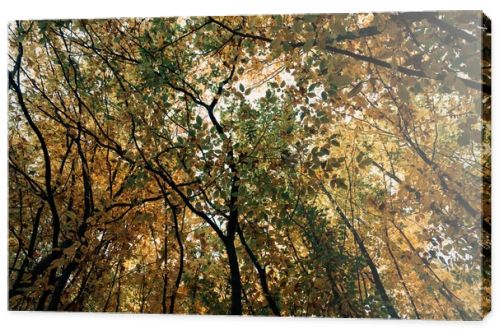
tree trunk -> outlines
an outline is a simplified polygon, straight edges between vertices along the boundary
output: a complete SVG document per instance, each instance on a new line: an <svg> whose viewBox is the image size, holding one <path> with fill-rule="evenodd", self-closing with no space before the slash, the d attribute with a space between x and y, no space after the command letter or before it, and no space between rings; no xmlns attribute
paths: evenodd
<svg viewBox="0 0 500 334"><path fill-rule="evenodd" d="M231 299L231 315L242 315L242 304L241 300L242 294L242 288L240 272L239 267L236 250L234 243L234 238L226 238L225 244L230 268Z"/></svg>

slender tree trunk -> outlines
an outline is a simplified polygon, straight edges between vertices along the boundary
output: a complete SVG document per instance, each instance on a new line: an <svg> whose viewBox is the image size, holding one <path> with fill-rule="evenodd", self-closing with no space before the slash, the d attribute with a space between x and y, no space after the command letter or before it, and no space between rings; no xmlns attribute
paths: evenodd
<svg viewBox="0 0 500 334"><path fill-rule="evenodd" d="M48 310L54 311L58 309L59 304L64 290L71 274L77 267L77 262L71 262L63 271L60 278L57 280L51 300L48 307Z"/></svg>
<svg viewBox="0 0 500 334"><path fill-rule="evenodd" d="M236 249L234 243L234 238L227 237L225 243L230 269L231 298L231 315L242 315L242 288L241 279Z"/></svg>
<svg viewBox="0 0 500 334"><path fill-rule="evenodd" d="M383 302L389 315L393 318L399 319L400 318L396 310L392 304L381 279L377 268L370 256L365 246L363 241L356 230L340 207L339 207L334 199L328 190L322 185L321 185L325 194L326 194L331 203L334 205L335 209L345 224L351 232L355 240L369 267L373 277L374 281L375 287Z"/></svg>
<svg viewBox="0 0 500 334"><path fill-rule="evenodd" d="M163 264L164 262L163 271L164 271L163 276L162 300L162 313L165 314L167 313L167 299L168 277L167 265L168 255L168 225L166 221L165 224L164 235Z"/></svg>
<svg viewBox="0 0 500 334"><path fill-rule="evenodd" d="M14 291L16 291L21 285L22 280L28 266L29 262L33 257L34 252L36 244L36 241L40 223L41 217L42 211L43 213L44 204L42 204L37 211L36 214L33 225L32 234L31 234L29 246L27 254L23 261L16 277L16 279L12 287L12 289L9 293L9 295Z"/></svg>
<svg viewBox="0 0 500 334"><path fill-rule="evenodd" d="M420 319L420 315L417 308L413 298L407 286L396 258L390 246L387 225L385 229L386 237L386 245L390 256L394 264L399 277L404 289L407 296L411 304L417 319Z"/></svg>
<svg viewBox="0 0 500 334"><path fill-rule="evenodd" d="M123 269L123 264L120 264L120 266L118 276L118 285L117 292L116 303L115 312L120 312L121 302L121 277Z"/></svg>
<svg viewBox="0 0 500 334"><path fill-rule="evenodd" d="M184 268L184 247L181 236L179 226L177 215L175 207L171 206L174 223L175 234L179 249L179 266L177 275L170 301L169 313L173 314L175 310L175 304L177 292L181 282Z"/></svg>
<svg viewBox="0 0 500 334"><path fill-rule="evenodd" d="M113 276L110 289L105 303L103 307L102 312L107 312L107 309L111 299L114 288L116 281L117 278L119 274L119 269L121 265L121 258L118 262L114 273Z"/></svg>
<svg viewBox="0 0 500 334"><path fill-rule="evenodd" d="M259 279L260 284L264 293L264 295L274 315L281 316L280 311L271 293L268 285L266 273L264 268L259 263L257 258L249 246L246 241L242 230L238 226L238 233L240 240L244 247L247 253L251 259L258 273Z"/></svg>

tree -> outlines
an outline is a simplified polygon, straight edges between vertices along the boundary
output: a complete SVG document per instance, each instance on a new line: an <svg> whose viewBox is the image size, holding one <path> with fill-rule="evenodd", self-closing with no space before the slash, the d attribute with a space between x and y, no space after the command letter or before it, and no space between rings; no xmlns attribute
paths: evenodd
<svg viewBox="0 0 500 334"><path fill-rule="evenodd" d="M358 317L477 319L488 313L490 302L490 167L490 23L478 12L429 13L358 14L38 21L19 21L10 25L9 116L9 308L17 310L54 310L179 313L303 315Z"/></svg>

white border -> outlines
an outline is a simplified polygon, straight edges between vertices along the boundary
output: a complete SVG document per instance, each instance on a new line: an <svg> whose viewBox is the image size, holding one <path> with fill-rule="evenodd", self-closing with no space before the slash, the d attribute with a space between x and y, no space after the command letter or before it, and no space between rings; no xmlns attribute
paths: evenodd
<svg viewBox="0 0 500 334"><path fill-rule="evenodd" d="M392 333L417 333L425 331L431 334L438 332L455 334L477 332L486 333L498 331L500 327L500 312L498 308L500 279L498 275L499 261L499 228L493 227L494 246L493 251L493 311L483 322L397 321L339 319L225 317L221 316L180 316L97 314L7 312L7 104L6 100L7 84L6 69L7 65L6 32L7 22L17 19L125 17L136 16L181 16L329 12L333 13L381 11L453 10L482 9L493 20L494 78L499 74L496 68L500 55L496 38L497 23L500 19L500 1L471 0L420 0L416 1L390 0L375 2L350 0L346 1L294 0L185 0L181 1L155 0L120 0L116 1L96 0L73 1L67 0L46 1L26 0L2 0L0 6L0 62L4 77L0 81L1 100L0 125L0 333L54 333L59 332L80 333L105 333L111 331L115 333L161 332L178 333L251 333L256 334L272 332L291 333L339 332ZM493 149L497 150L499 143L497 126L500 113L497 102L499 90L494 79L493 121ZM493 185L493 218L495 226L500 210L497 187ZM496 158L500 151L495 154L493 172L495 180L500 167Z"/></svg>

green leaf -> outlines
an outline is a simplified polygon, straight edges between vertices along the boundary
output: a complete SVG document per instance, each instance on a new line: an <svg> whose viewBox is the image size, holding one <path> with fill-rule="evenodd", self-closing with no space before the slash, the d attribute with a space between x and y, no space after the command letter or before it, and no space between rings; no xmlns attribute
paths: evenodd
<svg viewBox="0 0 500 334"><path fill-rule="evenodd" d="M312 39L308 39L310 40L307 40L303 47L306 52L310 51L314 44L314 40Z"/></svg>
<svg viewBox="0 0 500 334"><path fill-rule="evenodd" d="M340 142L336 139L332 139L330 142L333 146L340 147Z"/></svg>
<svg viewBox="0 0 500 334"><path fill-rule="evenodd" d="M363 87L363 81L361 81L348 93L348 97L351 98L355 96L359 93L360 93Z"/></svg>
<svg viewBox="0 0 500 334"><path fill-rule="evenodd" d="M339 187L343 189L347 189L347 186L344 179L342 178L336 178L335 180L335 184Z"/></svg>
<svg viewBox="0 0 500 334"><path fill-rule="evenodd" d="M336 168L340 167L345 160L345 157L340 157L342 158L334 159L333 158L331 165L332 163L332 166Z"/></svg>
<svg viewBox="0 0 500 334"><path fill-rule="evenodd" d="M327 101L328 97L328 93L325 91L324 90L321 94L322 99L325 101Z"/></svg>
<svg viewBox="0 0 500 334"><path fill-rule="evenodd" d="M328 155L331 152L325 147L321 148L318 152L318 156L320 156L320 157Z"/></svg>

